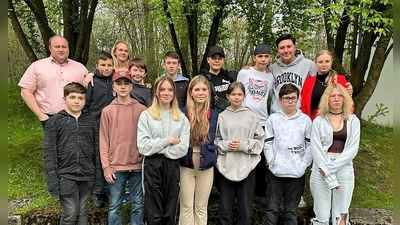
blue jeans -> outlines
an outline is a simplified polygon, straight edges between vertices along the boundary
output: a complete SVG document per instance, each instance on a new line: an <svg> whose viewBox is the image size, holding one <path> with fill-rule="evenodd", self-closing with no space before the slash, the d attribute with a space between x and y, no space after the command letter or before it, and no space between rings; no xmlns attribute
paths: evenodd
<svg viewBox="0 0 400 225"><path fill-rule="evenodd" d="M142 172L122 171L114 172L116 177L113 184L109 184L110 196L110 202L108 216L108 224L117 225L122 225L121 209L122 203L124 197L125 191L125 186L128 180L129 182L130 200L132 208L131 213L131 225L143 225L143 215L144 207L143 202L142 179Z"/></svg>
<svg viewBox="0 0 400 225"><path fill-rule="evenodd" d="M335 173L340 186L340 190L334 189L330 189L327 184L323 176L319 174L317 165L313 165L310 178L310 189L314 199L314 210L316 217L312 220L312 224L329 224L329 219L331 216L332 224L337 224L340 220L342 215L346 215L346 224L349 224L349 217L348 213L351 202L354 185L354 173L353 164L351 160L350 162L341 169ZM332 162L336 160L337 156L328 155L327 158Z"/></svg>
<svg viewBox="0 0 400 225"><path fill-rule="evenodd" d="M60 178L60 194L59 198L62 209L62 213L60 223L60 225L86 225L88 218L88 199L93 188L94 181L77 181L64 178Z"/></svg>

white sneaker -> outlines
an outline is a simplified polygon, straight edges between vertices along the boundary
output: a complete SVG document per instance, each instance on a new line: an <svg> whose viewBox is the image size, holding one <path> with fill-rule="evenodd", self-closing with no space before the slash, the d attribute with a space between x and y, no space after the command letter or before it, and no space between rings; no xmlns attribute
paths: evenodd
<svg viewBox="0 0 400 225"><path fill-rule="evenodd" d="M307 206L306 202L304 200L302 195L301 198L301 199L299 203L298 208L306 208Z"/></svg>

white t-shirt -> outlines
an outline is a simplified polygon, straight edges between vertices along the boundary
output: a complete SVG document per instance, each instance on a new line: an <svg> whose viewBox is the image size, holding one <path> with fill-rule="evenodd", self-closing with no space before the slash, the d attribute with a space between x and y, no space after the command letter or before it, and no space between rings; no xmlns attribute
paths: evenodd
<svg viewBox="0 0 400 225"><path fill-rule="evenodd" d="M248 69L244 69L240 70L237 77L237 81L241 82L244 86L246 91L246 96L243 104L248 107L256 114L260 117L261 126L265 126L268 116L267 103L269 95L273 87L274 78L272 73L262 72L257 70L252 67Z"/></svg>

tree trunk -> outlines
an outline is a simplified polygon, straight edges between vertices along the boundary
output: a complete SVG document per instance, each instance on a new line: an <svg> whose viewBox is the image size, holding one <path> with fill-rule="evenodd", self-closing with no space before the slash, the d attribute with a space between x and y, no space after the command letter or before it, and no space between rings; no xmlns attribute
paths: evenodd
<svg viewBox="0 0 400 225"><path fill-rule="evenodd" d="M184 13L186 14L186 18L188 29L188 34L190 50L192 73L191 73L187 75L191 77L197 74L198 74L198 62L197 58L198 52L198 18L197 13L198 15L198 10L197 6L199 2L199 0L192 0L191 2L187 2L184 6Z"/></svg>
<svg viewBox="0 0 400 225"><path fill-rule="evenodd" d="M86 65L89 58L90 40L95 9L97 6L98 0L83 1L73 0L62 0L63 16L63 23L64 33L58 35L63 35L68 40L70 51L69 58L76 60ZM50 54L48 47L49 47L49 38L56 34L50 26L48 21L46 12L45 1L37 0L24 0L25 3L30 9L35 18L47 55ZM17 18L12 0L8 0L8 6L11 10L9 16L14 30L30 61L33 62L37 60L37 56L32 47L32 45L24 32L18 19L24 19L22 18Z"/></svg>
<svg viewBox="0 0 400 225"><path fill-rule="evenodd" d="M393 43L389 46L393 34L393 30L389 30L386 34L381 34L381 35L376 44L377 44L375 49L369 69L368 75L365 84L361 90L358 94L354 99L355 105L355 109L354 113L361 119L362 111L372 95L376 87L380 77L382 69L384 65L389 52L391 51Z"/></svg>
<svg viewBox="0 0 400 225"><path fill-rule="evenodd" d="M352 14L353 18L350 17L348 9L352 7L361 7L351 2L347 4L340 18L340 22L337 28L333 28L327 21L331 15L335 14L328 6L331 1L325 0L324 3L325 12L324 16L325 22L325 28L327 32L327 41L328 49L333 51L336 60L333 61L333 67L338 73L347 75L342 64L344 57L346 48L350 48L350 78L349 80L353 87L353 97L355 105L355 109L354 113L361 119L361 113L374 91L378 82L381 72L388 54L393 47L388 47L393 35L393 26L384 27L387 31L386 34L372 31L377 27L365 29L364 18L357 14ZM392 5L388 5L372 4L370 8L385 14L392 10ZM348 31L350 24L352 24L353 31ZM370 62L372 51L375 46L371 64ZM376 25L383 28L384 23ZM333 29L337 29L334 36ZM366 75L368 68L369 70L367 76Z"/></svg>
<svg viewBox="0 0 400 225"><path fill-rule="evenodd" d="M207 57L208 51L211 47L216 45L217 42L218 30L223 18L223 11L225 7L228 3L228 1L219 0L218 3L217 9L213 18L212 23L210 28L210 32L205 50L201 64L200 69L206 69L208 68Z"/></svg>
<svg viewBox="0 0 400 225"><path fill-rule="evenodd" d="M176 52L179 56L181 60L181 64L182 74L188 74L188 71L184 60L183 59L183 55L179 45L178 39L176 33L174 24L172 18L171 14L168 9L168 2L167 0L163 0L163 9L166 16L168 20L168 24L172 41Z"/></svg>
<svg viewBox="0 0 400 225"><path fill-rule="evenodd" d="M13 29L24 51L28 58L31 62L38 60L38 58L28 40L26 36L16 15L14 6L12 2L12 0L8 0L8 17L10 18Z"/></svg>

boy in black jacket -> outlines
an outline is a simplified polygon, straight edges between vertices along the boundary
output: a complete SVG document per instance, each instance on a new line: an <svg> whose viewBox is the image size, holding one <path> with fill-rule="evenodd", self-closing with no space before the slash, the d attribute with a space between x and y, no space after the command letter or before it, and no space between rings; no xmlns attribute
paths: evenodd
<svg viewBox="0 0 400 225"><path fill-rule="evenodd" d="M173 79L176 87L176 91L175 95L177 99L179 107L180 108L186 106L186 102L187 90L190 80L186 77L180 74L178 74L178 69L181 67L179 55L175 52L173 51L169 51L164 55L164 59L163 66L165 70L165 75L166 75Z"/></svg>
<svg viewBox="0 0 400 225"><path fill-rule="evenodd" d="M62 212L60 224L87 224L88 216L88 200L92 190L100 190L102 183L101 165L99 157L98 134L98 124L92 115L86 111L82 111L85 104L85 96L86 88L82 85L75 82L67 84L64 88L64 98L65 109L53 116L47 121L44 133L44 162L47 185L50 193L59 200L62 208Z"/></svg>
<svg viewBox="0 0 400 225"><path fill-rule="evenodd" d="M201 75L205 76L210 83L211 91L211 100L210 107L218 112L221 112L225 110L225 108L229 106L229 103L226 96L226 92L228 87L230 83L236 81L237 75L237 71L229 71L222 68L225 62L225 53L223 48L219 46L214 46L209 49L208 54L207 60L209 68L201 70Z"/></svg>
<svg viewBox="0 0 400 225"><path fill-rule="evenodd" d="M144 82L144 79L147 74L147 64L145 60L140 58L133 58L129 64L129 73L131 74L133 82L133 88L130 94L135 99L140 103L145 106L148 107L152 104L152 89L146 86Z"/></svg>
<svg viewBox="0 0 400 225"><path fill-rule="evenodd" d="M102 51L98 55L96 61L96 69L94 72L93 81L94 85L88 85L86 96L85 108L93 115L98 124L100 124L100 119L103 108L109 105L115 97L112 87L112 74L114 74L114 69L113 59L110 53ZM94 190L93 196L93 200L94 206L101 209L108 200L109 192L108 183L105 181L103 175L103 187L99 192Z"/></svg>

